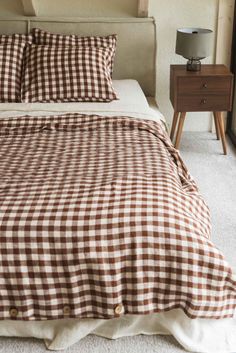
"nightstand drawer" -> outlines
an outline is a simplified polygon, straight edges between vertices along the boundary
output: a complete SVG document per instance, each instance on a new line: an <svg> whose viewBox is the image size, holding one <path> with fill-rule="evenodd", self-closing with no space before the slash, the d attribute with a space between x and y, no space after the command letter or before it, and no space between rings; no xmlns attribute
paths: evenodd
<svg viewBox="0 0 236 353"><path fill-rule="evenodd" d="M177 111L183 112L206 111L227 111L231 109L231 107L230 100L228 95L222 95L217 97L217 99L215 95L199 95L195 96L187 95L185 96L180 96L178 97L177 108L178 106Z"/></svg>
<svg viewBox="0 0 236 353"><path fill-rule="evenodd" d="M214 119L216 128L217 138L222 140L223 152L227 155L227 149L225 135L224 121L222 111L231 111L232 101L233 75L225 65L201 65L201 71L193 72L187 71L185 65L171 65L170 70L170 99L174 109L174 114L170 136L172 141L174 140L176 127L177 129L175 144L175 148L179 148L180 141L186 115L187 112L198 112L209 111L214 113Z"/></svg>
<svg viewBox="0 0 236 353"><path fill-rule="evenodd" d="M179 77L178 80L178 94L180 95L195 94L202 94L206 93L207 94L211 93L216 94L225 94L225 95L229 94L231 90L232 78L231 76L219 77L215 76L217 77Z"/></svg>

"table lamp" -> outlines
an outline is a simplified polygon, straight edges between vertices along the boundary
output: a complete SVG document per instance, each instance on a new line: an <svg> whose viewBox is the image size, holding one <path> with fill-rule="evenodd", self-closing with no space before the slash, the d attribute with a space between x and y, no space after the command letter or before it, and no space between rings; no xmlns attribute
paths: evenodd
<svg viewBox="0 0 236 353"><path fill-rule="evenodd" d="M201 60L205 58L211 54L212 48L212 43L213 31L208 29L198 28L183 28L177 30L176 47L176 54L180 55L189 60L186 67L187 71L201 71Z"/></svg>

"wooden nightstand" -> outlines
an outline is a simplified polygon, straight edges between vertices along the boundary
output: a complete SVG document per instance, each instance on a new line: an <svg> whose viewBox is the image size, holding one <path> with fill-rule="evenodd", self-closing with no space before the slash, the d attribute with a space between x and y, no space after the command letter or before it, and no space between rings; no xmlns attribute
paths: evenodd
<svg viewBox="0 0 236 353"><path fill-rule="evenodd" d="M170 70L170 97L174 110L174 114L170 136L173 141L175 133L176 127L178 125L176 137L175 146L178 150L179 147L181 136L186 115L186 112L191 112L212 111L214 114L214 119L216 128L217 140L221 138L223 147L224 154L227 154L225 134L224 121L222 112L231 110L232 104L233 78L233 74L223 65L202 65L201 71L197 72L193 72L187 71L185 65L171 65Z"/></svg>

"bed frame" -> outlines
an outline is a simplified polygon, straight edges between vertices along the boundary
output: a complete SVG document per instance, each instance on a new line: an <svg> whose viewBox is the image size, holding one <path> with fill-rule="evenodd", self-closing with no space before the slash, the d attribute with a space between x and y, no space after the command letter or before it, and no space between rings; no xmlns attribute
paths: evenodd
<svg viewBox="0 0 236 353"><path fill-rule="evenodd" d="M118 40L114 71L114 79L134 79L138 81L142 88L146 96L155 97L156 89L156 31L155 20L152 18L112 18L65 18L29 17L19 16L15 18L0 18L0 34L29 33L32 28L36 27L56 33L69 34L77 34L81 36L90 35L106 35L116 33L118 36Z"/></svg>

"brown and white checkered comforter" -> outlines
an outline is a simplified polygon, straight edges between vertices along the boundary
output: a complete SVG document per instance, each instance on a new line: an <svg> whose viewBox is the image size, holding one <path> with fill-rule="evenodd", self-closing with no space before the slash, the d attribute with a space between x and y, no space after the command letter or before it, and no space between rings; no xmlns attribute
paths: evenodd
<svg viewBox="0 0 236 353"><path fill-rule="evenodd" d="M126 117L103 117L69 114L60 116L7 118L0 122L0 319L40 320L64 318L111 318L119 314L146 314L180 308L191 318L220 318L233 316L236 305L236 282L231 270L218 250L210 240L210 230L209 211L181 159L159 123Z"/></svg>

